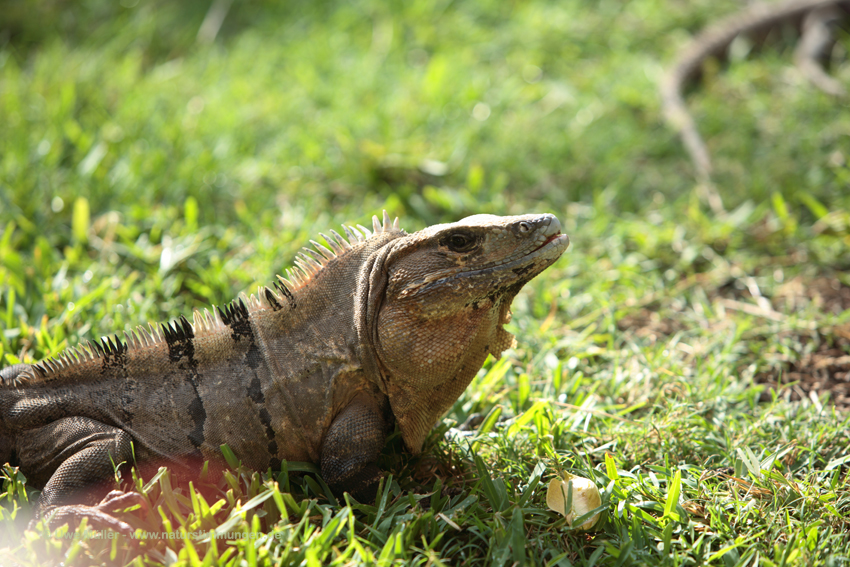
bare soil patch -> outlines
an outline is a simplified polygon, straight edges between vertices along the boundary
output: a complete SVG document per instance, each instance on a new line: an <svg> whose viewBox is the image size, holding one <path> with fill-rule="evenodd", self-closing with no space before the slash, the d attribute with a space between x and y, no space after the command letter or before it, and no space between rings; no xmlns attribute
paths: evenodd
<svg viewBox="0 0 850 567"><path fill-rule="evenodd" d="M630 331L638 338L643 339L647 339L654 342L662 338L673 334L685 328L683 323L676 319L668 317L662 317L658 312L642 307L639 311L627 314L617 321L617 326L620 331Z"/></svg>
<svg viewBox="0 0 850 567"><path fill-rule="evenodd" d="M819 345L814 351L805 355L797 361L791 361L772 371L758 374L755 378L756 382L766 385L770 388L761 394L762 402L771 399L771 390L779 392L781 396L793 401L808 398L818 397L829 391L831 400L837 407L850 408L850 324L823 330L819 335ZM801 336L802 345L811 340Z"/></svg>
<svg viewBox="0 0 850 567"><path fill-rule="evenodd" d="M762 394L763 399L770 399L772 390L791 400L818 397L829 391L831 400L837 407L850 408L850 324L826 329L819 329L815 338L818 343L817 347L796 361L790 361L774 370L756 375L756 382L768 385L769 389ZM850 308L850 288L835 277L820 277L813 280L794 278L779 288L772 301L775 310L787 313L800 309L807 303L811 303L820 311L837 315ZM814 338L800 336L800 345L809 345Z"/></svg>
<svg viewBox="0 0 850 567"><path fill-rule="evenodd" d="M821 311L834 314L839 314L850 308L850 286L845 285L834 277L821 277L813 280L807 281L802 278L795 278L782 285L773 299L775 309L788 312L797 309L803 302L812 301Z"/></svg>
<svg viewBox="0 0 850 567"><path fill-rule="evenodd" d="M850 408L850 324L820 329L813 334L796 336L794 341L799 347L798 352L809 351L801 357L782 357L771 370L756 374L755 382L769 386L761 395L762 402L770 400L774 392L787 399L796 401L805 398L821 397L825 393L830 393L829 399L838 407ZM729 300L738 305L741 300L748 302L759 301L750 308L778 317L813 306L819 311L836 315L850 309L850 288L835 277L823 276L813 279L795 278L782 285L769 297L763 297L758 289L753 290L743 281L739 283L731 281L707 293L710 297ZM686 325L679 318L663 316L657 311L644 307L626 315L617 321L618 330L655 342L685 329Z"/></svg>

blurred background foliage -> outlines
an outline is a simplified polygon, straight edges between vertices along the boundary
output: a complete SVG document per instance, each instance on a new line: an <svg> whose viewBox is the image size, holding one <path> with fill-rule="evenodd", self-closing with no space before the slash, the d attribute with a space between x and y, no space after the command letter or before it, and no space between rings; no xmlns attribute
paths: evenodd
<svg viewBox="0 0 850 567"><path fill-rule="evenodd" d="M18 301L0 300L0 307L31 324L47 313L55 322L76 297L76 323L112 332L114 306L126 303L125 291L90 303L95 312L79 312L79 303L105 275L133 282L134 305L148 305L135 317L159 320L193 306L229 300L235 293L282 271L300 244L339 222L363 222L384 207L410 230L476 213L514 214L537 210L557 213L573 238L571 288L641 297L646 289L590 280L601 259L653 288L691 273L710 270L735 250L797 259L794 250L804 246L806 265L816 272L846 267L850 124L847 102L824 95L805 83L790 65L795 36L783 29L762 49L736 56L727 70L711 62L687 99L715 158L718 191L729 214L716 215L698 198L691 166L675 134L662 121L656 85L662 71L689 38L709 22L739 7L733 0L663 0L426 2L326 1L1 0L0 9L0 272L3 287L15 289ZM841 36L830 71L840 79L850 77L846 37ZM574 315L591 304L574 299L565 308Z"/></svg>
<svg viewBox="0 0 850 567"><path fill-rule="evenodd" d="M656 86L659 74L688 36L710 19L738 7L734 1L474 2L318 2L90 0L80 1L4 1L0 55L3 217L23 216L36 225L69 223L70 209L58 206L85 194L94 213L115 209L140 219L156 206L181 205L188 195L198 199L201 224L234 222L243 204L247 219L279 214L295 224L307 215L347 208L357 198L364 214L383 207L415 215L426 224L486 209L505 212L539 201L557 212L573 201L589 201L605 190L615 193L615 210L637 213L659 198L680 198L693 189L690 167L674 134L661 121ZM718 162L720 190L730 207L779 192L796 207L795 194L804 190L827 204L844 193L850 117L845 104L790 81L785 67L777 74L766 68L747 69L718 85L711 76L693 97L694 110ZM219 31L203 31L204 22L218 9L223 19ZM788 56L782 46L767 59Z"/></svg>

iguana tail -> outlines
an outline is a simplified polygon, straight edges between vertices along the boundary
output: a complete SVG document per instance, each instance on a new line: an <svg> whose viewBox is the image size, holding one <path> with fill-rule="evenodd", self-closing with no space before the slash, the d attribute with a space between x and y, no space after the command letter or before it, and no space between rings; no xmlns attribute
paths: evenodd
<svg viewBox="0 0 850 567"><path fill-rule="evenodd" d="M0 418L0 464L5 463L16 465L15 450L15 439L12 433ZM0 370L0 406L2 406L3 400L2 389L10 387L17 381L17 377L26 369L31 365L25 364L16 364ZM5 412L0 411L0 416L5 415Z"/></svg>
<svg viewBox="0 0 850 567"><path fill-rule="evenodd" d="M0 387L14 384L20 374L30 366L29 364L16 364L0 370Z"/></svg>

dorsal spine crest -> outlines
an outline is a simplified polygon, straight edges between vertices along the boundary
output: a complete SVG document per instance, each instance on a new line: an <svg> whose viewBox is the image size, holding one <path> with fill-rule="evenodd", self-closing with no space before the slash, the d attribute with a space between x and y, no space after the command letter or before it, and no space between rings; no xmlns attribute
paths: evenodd
<svg viewBox="0 0 850 567"><path fill-rule="evenodd" d="M384 210L382 222L373 216L373 231L361 225L342 225L344 236L335 230L330 230L330 236L320 233L327 246L315 240L309 240L314 248L305 248L296 256L294 268L286 270L286 278L279 276L273 283L274 288L261 286L256 295L243 296L222 307L192 311L192 323L184 316L169 322L158 324L149 323L147 327L141 326L123 332L123 340L117 335L103 337L98 341L86 341L59 354L35 364L18 377L21 382L35 378L48 379L68 367L110 357L122 356L137 350L176 342L193 340L198 335L214 332L225 326L232 327L248 320L251 312L267 309L278 312L287 304L290 310L297 308L296 292L307 284L332 260L348 252L374 235L394 230L399 232L399 218L390 221L389 215Z"/></svg>

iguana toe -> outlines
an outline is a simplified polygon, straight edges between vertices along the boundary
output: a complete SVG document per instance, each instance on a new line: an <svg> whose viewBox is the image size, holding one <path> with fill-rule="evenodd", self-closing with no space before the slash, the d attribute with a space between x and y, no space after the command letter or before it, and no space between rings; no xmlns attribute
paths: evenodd
<svg viewBox="0 0 850 567"><path fill-rule="evenodd" d="M147 509L146 499L139 493L131 492L111 491L96 505L67 505L57 506L49 510L44 514L48 525L52 530L67 523L71 529L75 529L82 519L86 518L89 527L94 530L110 530L128 537L133 535L134 529L127 523L112 515L119 511L139 504L143 509Z"/></svg>

